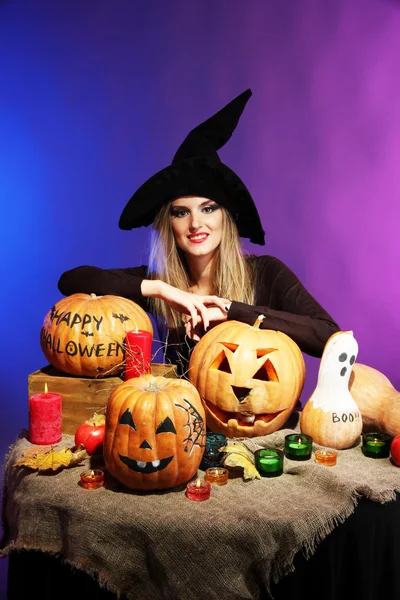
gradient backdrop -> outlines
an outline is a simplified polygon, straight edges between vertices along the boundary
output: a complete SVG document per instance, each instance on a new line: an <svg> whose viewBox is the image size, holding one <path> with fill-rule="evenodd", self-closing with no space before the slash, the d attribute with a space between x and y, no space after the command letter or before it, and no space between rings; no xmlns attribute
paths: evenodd
<svg viewBox="0 0 400 600"><path fill-rule="evenodd" d="M352 330L359 344L358 361L382 370L399 390L400 289L398 268L400 256L399 228L400 84L400 3L393 0L169 0L4 0L0 2L0 56L1 358L0 450L3 455L22 427L27 427L27 375L46 364L38 342L43 315L61 296L56 288L60 273L79 264L120 267L146 263L148 229L125 232L118 229L118 217L128 198L145 179L168 164L187 132L248 87L254 91L234 136L221 153L222 159L242 177L255 198L268 236L265 249L245 243L247 251L276 255L284 261L345 330ZM316 384L318 359L307 359L308 375L301 401L305 402Z"/></svg>

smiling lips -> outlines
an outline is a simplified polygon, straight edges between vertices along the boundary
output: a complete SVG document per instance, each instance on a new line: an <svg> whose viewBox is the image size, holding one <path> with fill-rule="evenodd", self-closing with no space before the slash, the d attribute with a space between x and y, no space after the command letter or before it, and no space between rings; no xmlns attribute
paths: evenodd
<svg viewBox="0 0 400 600"><path fill-rule="evenodd" d="M203 242L207 239L209 234L205 233L196 233L198 234L194 234L187 236L189 241L196 244L199 244Z"/></svg>

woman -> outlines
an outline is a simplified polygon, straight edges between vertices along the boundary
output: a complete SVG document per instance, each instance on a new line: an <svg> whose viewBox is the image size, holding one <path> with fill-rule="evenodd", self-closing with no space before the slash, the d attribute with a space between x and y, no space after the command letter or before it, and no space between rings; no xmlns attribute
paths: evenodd
<svg viewBox="0 0 400 600"><path fill-rule="evenodd" d="M231 319L253 324L259 314L266 316L260 327L282 331L291 337L305 353L315 356L321 356L326 340L340 328L308 292L294 274L279 260L270 256L245 256L241 248L240 237L247 237L254 243L264 245L264 233L257 210L249 192L238 176L220 160L217 152L231 137L251 92L247 90L212 117L191 131L179 148L170 166L155 174L135 192L122 213L119 224L123 230L153 224L149 266L108 270L87 266L79 267L63 274L59 282L59 290L66 295L79 292L120 295L133 300L155 316L158 323L164 326L167 359L178 365L181 376L186 374L191 348L210 327L227 319Z"/></svg>

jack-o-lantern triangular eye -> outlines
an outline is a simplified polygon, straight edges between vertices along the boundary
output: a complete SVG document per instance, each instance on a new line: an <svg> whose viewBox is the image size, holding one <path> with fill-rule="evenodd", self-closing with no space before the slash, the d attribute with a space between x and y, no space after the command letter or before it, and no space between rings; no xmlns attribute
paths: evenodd
<svg viewBox="0 0 400 600"><path fill-rule="evenodd" d="M163 433L172 433L176 434L176 430L174 425L170 417L166 417L160 424L157 428L156 433L156 434Z"/></svg>
<svg viewBox="0 0 400 600"><path fill-rule="evenodd" d="M278 375L271 361L268 358L258 370L252 378L263 381L268 381L279 382Z"/></svg>
<svg viewBox="0 0 400 600"><path fill-rule="evenodd" d="M136 431L136 427L132 417L131 411L128 407L126 410L121 416L119 420L119 424L124 424L128 425L134 429Z"/></svg>
<svg viewBox="0 0 400 600"><path fill-rule="evenodd" d="M211 365L210 364L210 369L216 369L228 373L232 373L227 355L227 354L223 349L214 359ZM228 349L232 354L238 349L238 344L236 344L225 342L221 342L221 345Z"/></svg>

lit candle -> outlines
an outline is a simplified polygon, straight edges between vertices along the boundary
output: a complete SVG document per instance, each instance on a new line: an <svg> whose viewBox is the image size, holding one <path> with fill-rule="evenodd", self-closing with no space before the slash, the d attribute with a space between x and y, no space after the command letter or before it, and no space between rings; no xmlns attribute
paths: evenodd
<svg viewBox="0 0 400 600"><path fill-rule="evenodd" d="M392 439L389 435L378 432L372 433L362 433L362 450L363 454L367 457L374 458L388 458L390 454L390 447Z"/></svg>
<svg viewBox="0 0 400 600"><path fill-rule="evenodd" d="M323 449L318 449L315 453L315 462L327 466L335 466L337 462L337 452L333 450Z"/></svg>
<svg viewBox="0 0 400 600"><path fill-rule="evenodd" d="M210 483L214 483L221 486L226 484L228 479L229 475L228 469L220 467L214 467L206 469L205 479Z"/></svg>
<svg viewBox="0 0 400 600"><path fill-rule="evenodd" d="M283 467L284 455L283 451L278 449L259 449L254 453L255 459L255 465L257 470L261 476L266 477L274 477L282 475L283 471Z"/></svg>
<svg viewBox="0 0 400 600"><path fill-rule="evenodd" d="M312 444L313 440L311 436L304 434L290 434L285 436L285 456L292 460L308 460L311 458L312 448Z"/></svg>
<svg viewBox="0 0 400 600"><path fill-rule="evenodd" d="M90 471L85 471L81 473L80 478L80 483L81 487L88 489L96 489L104 485L104 472L101 470L92 470Z"/></svg>
<svg viewBox="0 0 400 600"><path fill-rule="evenodd" d="M186 489L186 496L191 500L199 502L201 501L208 500L210 496L211 490L211 486L209 482L205 481L201 481L198 477L196 481L191 481L187 484Z"/></svg>
<svg viewBox="0 0 400 600"><path fill-rule="evenodd" d="M133 330L128 332L127 333L125 339L125 380L142 375L146 373L151 373L151 362L152 336L151 332L140 330Z"/></svg>
<svg viewBox="0 0 400 600"><path fill-rule="evenodd" d="M49 393L47 383L45 383L44 393L33 394L29 399L29 439L32 444L43 445L58 443L62 438L62 397L60 393Z"/></svg>

